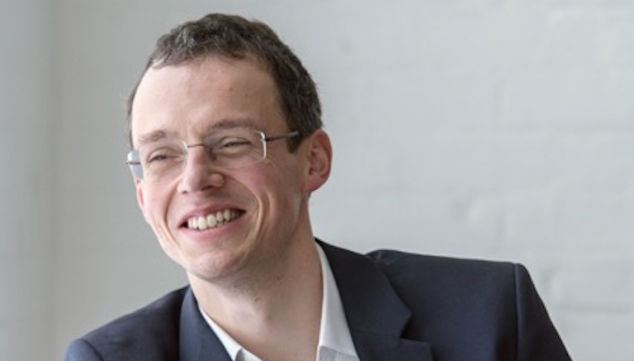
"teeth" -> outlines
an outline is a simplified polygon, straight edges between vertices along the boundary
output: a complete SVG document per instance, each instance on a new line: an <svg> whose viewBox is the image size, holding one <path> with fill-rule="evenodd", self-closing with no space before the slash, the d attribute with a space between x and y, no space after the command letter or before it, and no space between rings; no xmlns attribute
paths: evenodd
<svg viewBox="0 0 634 361"><path fill-rule="evenodd" d="M196 216L192 217L187 220L187 226L189 229L204 230L210 228L214 228L232 221L239 215L239 212L229 209L225 209L225 210L210 214L205 217L203 216Z"/></svg>
<svg viewBox="0 0 634 361"><path fill-rule="evenodd" d="M198 228L201 230L203 230L207 228L207 222L205 217L200 216L199 218L198 216L197 222Z"/></svg>
<svg viewBox="0 0 634 361"><path fill-rule="evenodd" d="M213 217L215 216L211 214L207 216L206 220L209 227L215 227L217 224L218 223L216 217Z"/></svg>

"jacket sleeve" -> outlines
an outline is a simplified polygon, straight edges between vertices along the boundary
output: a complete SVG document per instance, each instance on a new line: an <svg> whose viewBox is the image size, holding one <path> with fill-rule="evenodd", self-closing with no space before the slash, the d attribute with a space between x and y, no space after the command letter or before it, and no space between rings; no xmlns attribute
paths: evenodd
<svg viewBox="0 0 634 361"><path fill-rule="evenodd" d="M65 361L103 361L102 357L98 354L94 347L88 342L85 340L80 338L73 341L69 346L66 353Z"/></svg>
<svg viewBox="0 0 634 361"><path fill-rule="evenodd" d="M572 361L563 343L550 319L545 307L537 292L528 272L524 266L517 264L515 268L516 303L517 321L517 351L516 360L521 361Z"/></svg>

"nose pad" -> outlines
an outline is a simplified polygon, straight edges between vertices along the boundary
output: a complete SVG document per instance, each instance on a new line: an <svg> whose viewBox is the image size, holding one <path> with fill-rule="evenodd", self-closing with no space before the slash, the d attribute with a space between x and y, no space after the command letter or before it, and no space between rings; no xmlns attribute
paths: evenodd
<svg viewBox="0 0 634 361"><path fill-rule="evenodd" d="M189 147L179 183L177 188L180 193L190 193L209 189L222 187L224 184L224 175L216 170L211 161L210 156L204 147Z"/></svg>

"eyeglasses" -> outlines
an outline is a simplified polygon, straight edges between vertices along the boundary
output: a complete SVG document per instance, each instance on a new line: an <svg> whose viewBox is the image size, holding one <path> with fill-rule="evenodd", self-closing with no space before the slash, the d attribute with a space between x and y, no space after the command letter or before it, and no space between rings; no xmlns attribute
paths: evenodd
<svg viewBox="0 0 634 361"><path fill-rule="evenodd" d="M217 167L225 169L236 169L252 165L265 159L267 154L267 143L273 141L292 138L299 135L299 131L293 131L285 134L267 137L264 132L246 128L232 128L219 130L204 138L201 143L189 144L181 140L162 140L145 145L130 151L127 156L127 163L134 177L141 180L158 181L178 176L183 170L186 163L188 153L190 148L199 147L205 148L212 163Z"/></svg>

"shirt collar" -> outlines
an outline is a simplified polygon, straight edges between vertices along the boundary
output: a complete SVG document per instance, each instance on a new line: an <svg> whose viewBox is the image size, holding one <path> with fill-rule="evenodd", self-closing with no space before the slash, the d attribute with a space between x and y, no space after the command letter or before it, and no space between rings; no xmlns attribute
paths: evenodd
<svg viewBox="0 0 634 361"><path fill-rule="evenodd" d="M357 356L347 323L339 292L329 263L321 246L316 243L322 270L322 284L323 290L319 340L318 345L318 354L324 347L338 353L342 353L356 358Z"/></svg>
<svg viewBox="0 0 634 361"><path fill-rule="evenodd" d="M326 256L322 248L319 244L315 243L317 251L319 256L322 274L322 287L323 291L319 338L317 352L317 360L322 359L321 354L334 352L343 354L358 359L348 327L338 289L333 274ZM251 355L249 351L245 349L206 314L199 304L200 312L207 323L211 328L223 345L229 355L231 360L235 361L238 355L241 351L247 354Z"/></svg>
<svg viewBox="0 0 634 361"><path fill-rule="evenodd" d="M228 334L214 321L207 315L199 304L199 310L203 317L207 323L211 328L225 348L230 357L231 360L235 361L238 354L243 348L239 343Z"/></svg>

